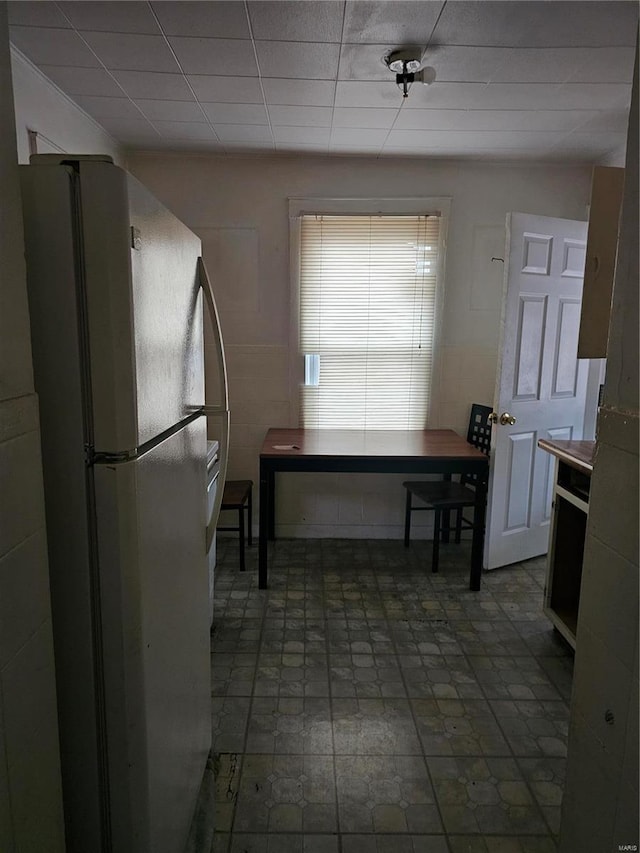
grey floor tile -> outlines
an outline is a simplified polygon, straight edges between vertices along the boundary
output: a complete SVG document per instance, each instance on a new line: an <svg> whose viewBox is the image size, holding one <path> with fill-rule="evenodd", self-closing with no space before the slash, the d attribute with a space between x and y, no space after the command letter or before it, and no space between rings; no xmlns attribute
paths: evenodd
<svg viewBox="0 0 640 853"><path fill-rule="evenodd" d="M430 543L347 540L280 540L270 545L270 589L257 590L257 548L248 552L247 572L239 574L236 541L220 540L212 639L212 735L218 770L215 787L215 832L212 853L555 853L564 777L568 701L572 682L572 655L541 612L545 560L534 560L485 574L479 593L468 591L470 543L442 545L440 573L430 574Z"/></svg>

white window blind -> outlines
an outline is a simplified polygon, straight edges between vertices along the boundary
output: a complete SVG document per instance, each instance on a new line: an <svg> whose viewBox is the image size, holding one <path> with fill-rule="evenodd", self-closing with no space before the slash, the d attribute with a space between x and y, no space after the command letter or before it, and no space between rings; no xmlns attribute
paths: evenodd
<svg viewBox="0 0 640 853"><path fill-rule="evenodd" d="M434 342L436 289L440 236L440 217L435 215L378 215L374 216L306 215L301 217L300 272L300 351L303 356L315 356L314 383L302 386L300 424L307 428L399 429L424 428L428 417Z"/></svg>

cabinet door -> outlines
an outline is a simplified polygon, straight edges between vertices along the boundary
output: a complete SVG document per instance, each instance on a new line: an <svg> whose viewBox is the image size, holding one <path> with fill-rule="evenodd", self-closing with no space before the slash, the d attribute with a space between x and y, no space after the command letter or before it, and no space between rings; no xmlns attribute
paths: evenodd
<svg viewBox="0 0 640 853"><path fill-rule="evenodd" d="M606 358L610 311L617 249L618 231L624 181L624 169L616 167L601 167L595 166L593 172L591 200L578 348L578 358Z"/></svg>

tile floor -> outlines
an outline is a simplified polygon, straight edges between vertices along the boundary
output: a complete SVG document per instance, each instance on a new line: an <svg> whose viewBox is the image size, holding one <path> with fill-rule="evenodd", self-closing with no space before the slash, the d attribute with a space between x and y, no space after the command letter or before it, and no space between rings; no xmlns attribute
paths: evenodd
<svg viewBox="0 0 640 853"><path fill-rule="evenodd" d="M222 538L219 545L212 651L213 751L215 755L215 832L210 853L554 853L564 777L573 657L541 612L545 560L536 559L484 575L480 593L468 591L468 545L443 545L440 574L432 575L429 569L430 544L355 540L282 540L271 545L270 589L257 589L256 548L248 552L247 572L239 574L236 541Z"/></svg>

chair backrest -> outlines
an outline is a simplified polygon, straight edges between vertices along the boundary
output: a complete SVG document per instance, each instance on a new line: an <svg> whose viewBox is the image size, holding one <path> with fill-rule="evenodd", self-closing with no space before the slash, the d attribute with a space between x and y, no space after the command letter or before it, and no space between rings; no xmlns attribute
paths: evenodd
<svg viewBox="0 0 640 853"><path fill-rule="evenodd" d="M483 452L488 457L490 453L491 435L492 426L489 422L489 416L492 411L492 407L479 404L472 404L467 435L467 442L473 445ZM465 484L474 484L478 476L474 474L468 474L461 477L461 482Z"/></svg>

